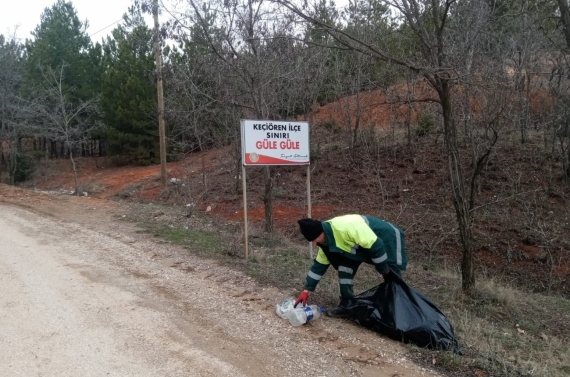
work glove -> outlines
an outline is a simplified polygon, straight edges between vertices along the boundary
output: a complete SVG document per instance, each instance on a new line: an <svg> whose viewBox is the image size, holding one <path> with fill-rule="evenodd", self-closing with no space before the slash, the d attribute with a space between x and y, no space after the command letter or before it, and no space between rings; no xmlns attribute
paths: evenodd
<svg viewBox="0 0 570 377"><path fill-rule="evenodd" d="M392 270L388 270L388 272L383 273L382 276L384 279L384 281L390 281L399 280L401 279L400 276L393 271Z"/></svg>
<svg viewBox="0 0 570 377"><path fill-rule="evenodd" d="M296 308L299 303L302 303L303 306L306 306L307 300L309 295L309 291L307 290L303 290L294 303L294 307Z"/></svg>

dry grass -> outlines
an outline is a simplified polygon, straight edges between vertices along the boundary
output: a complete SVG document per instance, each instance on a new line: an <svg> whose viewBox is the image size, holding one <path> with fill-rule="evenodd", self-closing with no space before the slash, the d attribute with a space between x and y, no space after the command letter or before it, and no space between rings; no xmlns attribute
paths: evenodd
<svg viewBox="0 0 570 377"><path fill-rule="evenodd" d="M410 345L411 352L419 355L418 359L436 363L443 373L453 376L473 375L473 370L483 371L486 376L567 376L570 372L570 348L566 345L570 339L570 301L564 298L524 292L504 282L481 274L476 290L468 297L460 291L460 274L456 267L425 271L412 265L404 275L405 280L432 299L449 316L465 355L460 356L449 353L418 349ZM308 244L300 243L278 234L267 236L261 227L253 225L250 229L250 256L247 264L238 250L243 250L243 230L238 223L219 226L209 216L200 214L191 218L186 217L182 208L148 205L132 205L133 210L127 218L141 223L158 237L185 245L190 251L245 271L262 285L276 286L295 296L302 287L310 262ZM337 304L339 294L336 272L331 268L320 283L310 300L328 306ZM358 293L377 284L382 280L371 266L363 265L356 276L355 289ZM187 231L190 225L193 232Z"/></svg>
<svg viewBox="0 0 570 377"><path fill-rule="evenodd" d="M494 305L490 303L482 306L464 304L470 300L452 301L455 308L450 311L449 315L455 326L456 332L463 347L468 350L466 359L461 362L468 361L494 375L516 376L520 375L539 376L567 376L570 369L570 350L567 346L568 334L561 331L558 335L547 335L538 328L531 326L538 312L528 311L536 304L535 295L530 295L494 284L497 291L489 291L489 286L483 287L483 292L487 294L492 293L491 298L495 301ZM541 296L542 300L550 310L564 316L564 308L568 309L568 301L560 298L550 297L546 303ZM487 314L504 312L505 311L526 313L518 316L518 320L513 318L489 318Z"/></svg>
<svg viewBox="0 0 570 377"><path fill-rule="evenodd" d="M460 278L456 271L441 270L431 276L421 274L410 276L413 285L428 287L421 290L433 299L448 316L454 325L456 334L465 353L462 357L447 355L441 361L447 371L456 371L456 375L463 375L466 368L476 368L491 376L567 376L570 372L570 348L566 345L570 339L570 302L567 298L524 292L506 283L486 276L479 276L479 282L474 292L467 297L460 291ZM442 284L436 289L430 289L429 282L436 277Z"/></svg>
<svg viewBox="0 0 570 377"><path fill-rule="evenodd" d="M432 365L433 360L449 376L466 376L480 370L487 376L570 376L570 355L566 344L570 339L570 306L568 278L569 245L570 187L560 181L560 162L543 147L541 138L520 146L515 139L503 138L481 177L473 226L475 259L478 287L469 297L461 293L459 268L461 255L455 216L447 179L446 160L441 139L433 134L406 145L406 131L396 127L381 131L364 128L360 145L353 149L348 146L349 134L316 128L310 137L316 152L311 177L313 212L322 219L345 213L364 213L377 216L398 224L405 230L409 264L404 279L434 301L453 323L465 356L410 348L412 354ZM202 195L202 176L182 178L187 186L175 186L164 192L161 199L172 205L133 204L133 218L158 237L185 245L190 252L245 271L259 283L276 286L295 296L302 287L311 264L307 243L301 239L294 218L275 218L279 231L271 237L265 234L260 220L251 220L249 231L249 262L243 260L243 219L229 220L241 207L241 195L233 190L231 167L235 165L229 155L216 169L207 169L208 191ZM306 195L305 180L301 169L275 167L280 174L274 205L284 207L299 206ZM339 294L336 273L331 267L310 299L328 306L337 304ZM261 177L252 169L248 180L249 215L263 207ZM361 266L355 281L355 291L361 292L382 281L371 266ZM203 213L203 206L211 204L217 217ZM468 174L470 150L464 149L465 169ZM190 214L184 205L196 201L195 210ZM43 179L49 184L53 182L50 169Z"/></svg>

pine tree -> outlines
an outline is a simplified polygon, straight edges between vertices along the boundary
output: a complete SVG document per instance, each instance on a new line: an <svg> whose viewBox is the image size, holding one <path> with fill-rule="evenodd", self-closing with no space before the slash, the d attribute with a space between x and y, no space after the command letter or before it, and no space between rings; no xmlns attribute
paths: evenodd
<svg viewBox="0 0 570 377"><path fill-rule="evenodd" d="M64 66L63 75L65 79L65 85L69 88L74 87L75 101L80 101L92 97L97 86L92 83L98 80L99 71L93 68L95 63L90 59L91 41L85 30L88 25L87 21L80 21L76 11L71 2L59 0L50 8L46 8L42 14L40 23L32 33L34 40L26 40L26 50L28 55L27 64L27 86L30 91L35 90L36 86L44 80L45 73L48 69L55 70Z"/></svg>
<svg viewBox="0 0 570 377"><path fill-rule="evenodd" d="M29 98L34 96L42 109L56 108L56 104L49 103L55 99L46 94L53 84L53 77L57 76L62 91L65 95L66 106L73 108L83 108L86 103L91 104L89 112L84 112L78 117L74 118L69 127L78 127L92 129L98 120L96 100L100 92L100 81L101 73L100 69L101 57L100 46L93 46L89 36L86 32L89 22L80 20L72 3L64 0L59 0L50 8L46 8L41 15L40 23L32 33L34 38L25 42L27 55L25 84L24 89ZM39 123L43 123L46 127L36 131L36 135L46 136L52 143L52 156L56 155L56 144L59 140L62 153L65 146L71 147L57 130L49 127L50 121L38 119ZM81 148L81 140L73 140L78 155ZM81 139L89 136L82 132L77 132ZM50 116L44 111L40 111L41 116Z"/></svg>
<svg viewBox="0 0 570 377"><path fill-rule="evenodd" d="M158 140L156 122L156 88L152 81L154 76L154 61L152 39L152 31L147 27L139 10L131 6L128 14L124 14L124 23L112 31L112 38L108 38L103 47L105 71L102 77L102 94L101 103L106 127L106 137L109 143L109 150L111 154L125 156L125 159L115 159L119 162L145 164L156 162L158 158Z"/></svg>

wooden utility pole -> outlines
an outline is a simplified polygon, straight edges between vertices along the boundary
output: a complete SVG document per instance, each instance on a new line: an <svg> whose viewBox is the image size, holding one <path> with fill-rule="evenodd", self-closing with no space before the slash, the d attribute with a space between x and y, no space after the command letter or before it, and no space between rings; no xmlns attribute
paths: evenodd
<svg viewBox="0 0 570 377"><path fill-rule="evenodd" d="M165 122L164 117L164 109L163 86L161 63L161 51L159 33L158 8L158 0L153 0L153 12L155 33L154 38L155 46L156 73L157 79L157 92L158 108L160 153L161 169L161 182L163 187L166 187L167 183L166 154Z"/></svg>

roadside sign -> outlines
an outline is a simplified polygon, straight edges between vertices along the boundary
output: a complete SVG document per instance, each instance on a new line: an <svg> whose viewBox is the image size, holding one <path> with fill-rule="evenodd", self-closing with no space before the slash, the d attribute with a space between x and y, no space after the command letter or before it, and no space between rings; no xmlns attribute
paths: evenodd
<svg viewBox="0 0 570 377"><path fill-rule="evenodd" d="M241 120L242 169L242 183L244 218L244 247L245 259L248 260L248 233L246 165L267 165L265 169L269 169L268 165L306 165L307 190L307 216L311 219L311 199L310 178L311 174L310 161L309 128L308 122L273 121L267 120ZM313 257L312 244L309 242L309 253L311 260Z"/></svg>
<svg viewBox="0 0 570 377"><path fill-rule="evenodd" d="M310 165L309 127L308 122L269 121L267 120L241 120L242 146L242 160L244 165Z"/></svg>

